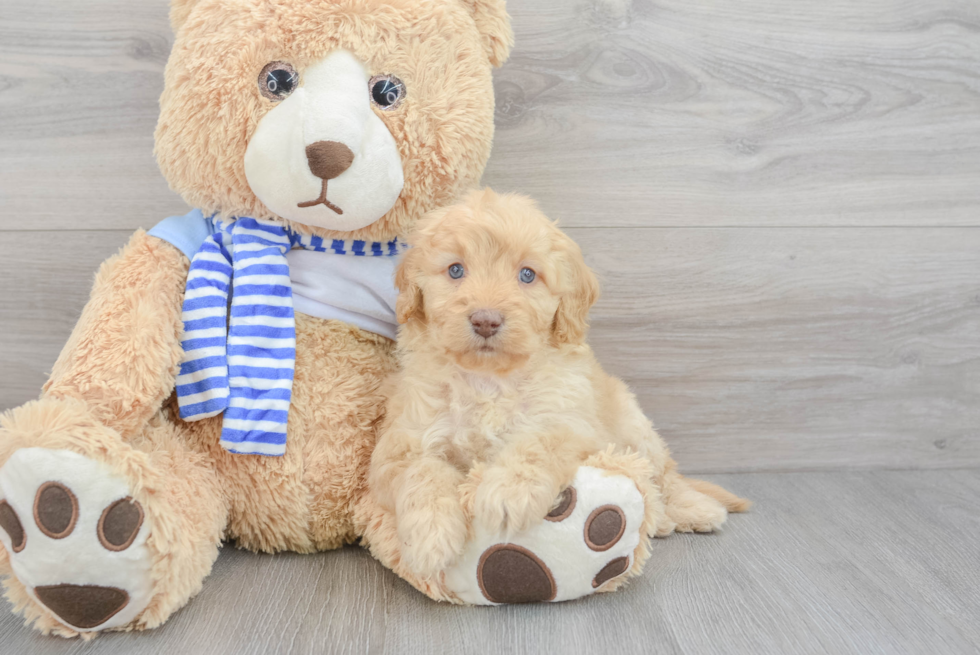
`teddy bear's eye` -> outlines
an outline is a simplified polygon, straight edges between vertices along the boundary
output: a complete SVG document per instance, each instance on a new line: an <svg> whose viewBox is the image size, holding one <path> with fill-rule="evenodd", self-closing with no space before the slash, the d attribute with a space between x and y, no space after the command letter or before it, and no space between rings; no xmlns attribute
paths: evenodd
<svg viewBox="0 0 980 655"><path fill-rule="evenodd" d="M521 282L529 284L529 283L533 282L536 277L535 271L529 268L525 267L520 270L519 275L519 279Z"/></svg>
<svg viewBox="0 0 980 655"><path fill-rule="evenodd" d="M299 76L295 69L287 62L275 61L267 64L262 70L258 78L258 84L260 92L264 97L274 101L279 101L291 94L298 84Z"/></svg>
<svg viewBox="0 0 980 655"><path fill-rule="evenodd" d="M404 84L399 78L393 75L376 75L369 80L369 86L372 102L379 108L383 110L392 110L398 107L404 99L406 92Z"/></svg>
<svg viewBox="0 0 980 655"><path fill-rule="evenodd" d="M459 263L455 263L448 268L448 272L449 276L453 279L458 279L463 277L465 271L463 266Z"/></svg>

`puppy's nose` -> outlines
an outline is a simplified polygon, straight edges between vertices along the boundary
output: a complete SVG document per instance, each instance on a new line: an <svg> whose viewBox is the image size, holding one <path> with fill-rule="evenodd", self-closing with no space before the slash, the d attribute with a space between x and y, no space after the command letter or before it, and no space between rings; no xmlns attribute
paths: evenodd
<svg viewBox="0 0 980 655"><path fill-rule="evenodd" d="M485 338L489 338L497 333L504 320L503 316L499 311L482 309L475 312L471 315L469 319L473 329L478 335Z"/></svg>
<svg viewBox="0 0 980 655"><path fill-rule="evenodd" d="M354 153L343 143L332 141L318 141L306 146L306 154L311 172L316 176L324 180L336 178L350 167L354 158Z"/></svg>

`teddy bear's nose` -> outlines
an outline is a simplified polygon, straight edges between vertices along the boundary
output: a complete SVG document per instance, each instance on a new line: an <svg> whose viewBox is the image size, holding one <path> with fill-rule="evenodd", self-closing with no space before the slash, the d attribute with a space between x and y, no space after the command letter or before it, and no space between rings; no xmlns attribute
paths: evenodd
<svg viewBox="0 0 980 655"><path fill-rule="evenodd" d="M336 178L350 167L354 158L354 154L345 144L334 141L318 141L306 146L306 154L311 172L316 176L324 180Z"/></svg>

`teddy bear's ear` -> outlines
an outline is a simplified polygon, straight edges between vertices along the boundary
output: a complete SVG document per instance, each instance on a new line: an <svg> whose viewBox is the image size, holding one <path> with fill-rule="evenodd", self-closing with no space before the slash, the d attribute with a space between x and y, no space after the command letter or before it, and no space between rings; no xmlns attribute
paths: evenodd
<svg viewBox="0 0 980 655"><path fill-rule="evenodd" d="M199 0L171 0L170 19L173 32L176 34L187 19L193 7L197 4Z"/></svg>
<svg viewBox="0 0 980 655"><path fill-rule="evenodd" d="M514 41L514 37L504 0L462 0L463 4L469 9L482 36L491 64L496 67L501 66L507 59Z"/></svg>

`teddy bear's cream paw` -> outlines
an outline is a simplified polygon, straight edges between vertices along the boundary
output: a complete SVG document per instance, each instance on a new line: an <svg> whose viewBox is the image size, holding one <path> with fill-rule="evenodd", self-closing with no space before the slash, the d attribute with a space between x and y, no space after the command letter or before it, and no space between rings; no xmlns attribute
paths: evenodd
<svg viewBox="0 0 980 655"><path fill-rule="evenodd" d="M490 604L569 600L594 593L607 582L626 573L633 564L633 554L641 538L640 529L644 516L644 501L633 481L622 475L610 475L600 469L583 466L578 471L571 485L562 492L544 521L517 535L508 537L502 532L491 533L478 524L474 528L474 536L455 566L446 571L445 584L461 601L474 604Z"/></svg>
<svg viewBox="0 0 980 655"><path fill-rule="evenodd" d="M132 497L128 485L102 464L71 451L39 448L25 448L15 452L0 470L0 540L8 552L14 576L26 587L28 594L60 622L76 631L85 632L123 626L129 623L143 611L152 597L151 558L146 545L149 529L143 509Z"/></svg>

